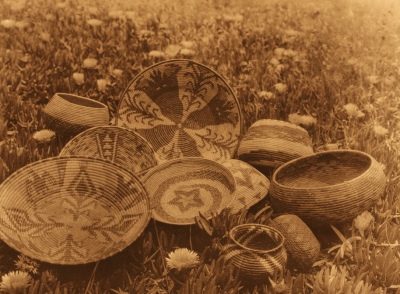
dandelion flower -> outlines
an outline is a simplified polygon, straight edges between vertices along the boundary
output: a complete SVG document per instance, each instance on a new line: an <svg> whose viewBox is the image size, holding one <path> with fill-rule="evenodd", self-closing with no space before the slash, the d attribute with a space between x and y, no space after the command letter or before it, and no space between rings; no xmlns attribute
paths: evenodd
<svg viewBox="0 0 400 294"><path fill-rule="evenodd" d="M165 55L165 53L161 51L155 50L153 50L149 52L149 56L155 58L163 58Z"/></svg>
<svg viewBox="0 0 400 294"><path fill-rule="evenodd" d="M388 129L378 124L375 124L373 128L373 130L376 136L381 137L379 136L384 136L388 133Z"/></svg>
<svg viewBox="0 0 400 294"><path fill-rule="evenodd" d="M89 68L91 69L96 67L98 63L98 60L94 58L87 58L83 60L83 67L85 68Z"/></svg>
<svg viewBox="0 0 400 294"><path fill-rule="evenodd" d="M180 45L184 48L190 49L194 47L194 45L195 45L193 41L181 41Z"/></svg>
<svg viewBox="0 0 400 294"><path fill-rule="evenodd" d="M0 23L3 27L7 28L11 28L15 26L16 22L15 20L9 19L5 19L7 20L2 20Z"/></svg>
<svg viewBox="0 0 400 294"><path fill-rule="evenodd" d="M179 248L169 253L167 259L166 257L167 266L172 269L174 268L178 270L187 269L193 268L194 267L198 265L200 261L197 253L186 248Z"/></svg>
<svg viewBox="0 0 400 294"><path fill-rule="evenodd" d="M265 99L266 100L272 99L274 95L272 92L265 91L261 91L260 93L259 91L259 95L260 97Z"/></svg>
<svg viewBox="0 0 400 294"><path fill-rule="evenodd" d="M347 103L349 104L344 105L344 109L345 109L347 113L350 118L361 118L365 116L365 114L361 111L358 108L358 106L352 103Z"/></svg>
<svg viewBox="0 0 400 294"><path fill-rule="evenodd" d="M185 48L184 48L180 50L180 54L186 57L191 57L195 55L195 51L191 49Z"/></svg>
<svg viewBox="0 0 400 294"><path fill-rule="evenodd" d="M305 115L301 116L301 124L305 126L308 126L315 125L317 121L316 120L314 117L308 115Z"/></svg>
<svg viewBox="0 0 400 294"><path fill-rule="evenodd" d="M81 85L84 84L85 80L84 75L85 74L76 72L74 73L73 73L72 77L75 82L77 85Z"/></svg>
<svg viewBox="0 0 400 294"><path fill-rule="evenodd" d="M364 211L354 219L354 224L355 228L359 231L362 236L364 236L364 231L368 229L368 228L374 220L374 218L370 212L366 211Z"/></svg>
<svg viewBox="0 0 400 294"><path fill-rule="evenodd" d="M116 77L122 77L123 71L124 70L120 69L116 68L117 69L113 69L112 74Z"/></svg>
<svg viewBox="0 0 400 294"><path fill-rule="evenodd" d="M28 287L31 281L31 278L28 273L21 271L13 271L2 276L2 280L0 285L0 289L5 292L8 293L14 293L18 291L22 291L27 287Z"/></svg>
<svg viewBox="0 0 400 294"><path fill-rule="evenodd" d="M97 82L97 86L99 91L104 92L106 91L106 88L108 84L108 81L105 79L99 79L95 82Z"/></svg>
<svg viewBox="0 0 400 294"><path fill-rule="evenodd" d="M277 58L273 57L272 59L271 57L270 63L275 66L276 66L280 64L280 62Z"/></svg>
<svg viewBox="0 0 400 294"><path fill-rule="evenodd" d="M22 21L18 21L15 23L15 27L20 28L18 29L23 29L28 26L29 26L29 22L28 22L24 20L20 20Z"/></svg>
<svg viewBox="0 0 400 294"><path fill-rule="evenodd" d="M103 23L103 21L98 19L92 18L94 19L89 19L88 18L87 23L90 25L94 27L97 27L102 25Z"/></svg>
<svg viewBox="0 0 400 294"><path fill-rule="evenodd" d="M169 44L165 50L165 54L170 57L175 57L177 56L179 52L182 48L180 45L172 44L170 44L170 46Z"/></svg>
<svg viewBox="0 0 400 294"><path fill-rule="evenodd" d="M54 131L46 129L44 129L34 133L32 137L37 143L47 143L51 141L55 136L56 134Z"/></svg>
<svg viewBox="0 0 400 294"><path fill-rule="evenodd" d="M374 110L374 106L370 103L368 103L364 105L364 110L369 113L370 113Z"/></svg>
<svg viewBox="0 0 400 294"><path fill-rule="evenodd" d="M285 65L281 64L279 64L275 67L274 72L278 74L282 72L285 68Z"/></svg>
<svg viewBox="0 0 400 294"><path fill-rule="evenodd" d="M274 85L276 91L280 94L285 93L287 90L287 86L285 84L281 83L277 83L276 85L275 83L275 87Z"/></svg>

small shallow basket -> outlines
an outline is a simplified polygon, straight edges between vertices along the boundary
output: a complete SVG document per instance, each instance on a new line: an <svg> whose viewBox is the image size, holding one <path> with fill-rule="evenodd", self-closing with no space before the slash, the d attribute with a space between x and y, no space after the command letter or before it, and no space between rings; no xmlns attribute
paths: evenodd
<svg viewBox="0 0 400 294"><path fill-rule="evenodd" d="M277 230L269 226L258 224L243 224L232 228L229 233L231 242L224 246L222 252L226 261L230 261L236 267L240 269L242 275L248 278L257 280L266 278L273 275L275 271L282 271L285 267L287 260L287 253L284 244L284 236Z"/></svg>
<svg viewBox="0 0 400 294"><path fill-rule="evenodd" d="M166 223L178 225L189 225L195 223L195 217L199 216L199 212L207 218L211 218L213 213L217 213L231 204L234 199L236 190L236 184L235 179L230 171L220 163L210 160L202 158L181 158L168 161L149 170L142 180L150 198L152 212L152 216L155 220Z"/></svg>
<svg viewBox="0 0 400 294"><path fill-rule="evenodd" d="M276 212L284 212L297 215L310 226L324 225L344 222L352 219L362 212L372 207L385 191L386 177L380 164L370 155L360 151L346 150L336 150L323 152L299 158L286 163L277 169L272 177L270 193L272 206Z"/></svg>
<svg viewBox="0 0 400 294"><path fill-rule="evenodd" d="M313 154L313 151L311 139L307 131L301 127L285 121L269 119L261 119L252 124L239 144L238 151L238 158L260 169L268 169L272 170L286 162L299 157Z"/></svg>
<svg viewBox="0 0 400 294"><path fill-rule="evenodd" d="M229 169L235 178L236 182L236 195L234 200L230 206L232 213L236 213L243 209L247 209L254 205L263 199L268 193L270 182L267 177L252 166L240 160L234 159L230 159L221 163Z"/></svg>
<svg viewBox="0 0 400 294"><path fill-rule="evenodd" d="M73 136L89 128L96 126L109 125L109 114L108 107L104 104L98 101L92 99L65 93L56 93L47 104L43 110L43 119L46 127L66 136Z"/></svg>
<svg viewBox="0 0 400 294"><path fill-rule="evenodd" d="M123 167L137 175L141 175L151 168L158 164L153 150L149 143L142 137L134 131L115 126L102 126L100 127L94 127L82 132L70 140L61 151L59 156L78 155L99 158L110 161Z"/></svg>
<svg viewBox="0 0 400 294"><path fill-rule="evenodd" d="M275 228L280 232L281 232L285 239L285 247L288 253L288 264L302 271L308 271L316 260L320 252L320 244L312 231L298 216L290 214L284 214L286 215L281 215L273 219L270 225Z"/></svg>
<svg viewBox="0 0 400 294"><path fill-rule="evenodd" d="M134 241L142 232L147 225L150 218L149 200L145 189L138 178L131 173L109 162L99 159L80 157L53 157L30 164L18 170L5 180L0 187L0 238L11 247L29 257L50 263L71 265L93 262L106 258L124 249Z"/></svg>

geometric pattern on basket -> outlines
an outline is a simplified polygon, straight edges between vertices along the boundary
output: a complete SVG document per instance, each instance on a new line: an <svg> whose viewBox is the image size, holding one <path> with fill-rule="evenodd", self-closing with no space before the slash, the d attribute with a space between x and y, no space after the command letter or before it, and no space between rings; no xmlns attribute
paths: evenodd
<svg viewBox="0 0 400 294"><path fill-rule="evenodd" d="M0 236L3 241L16 250L30 257L46 262L58 264L79 264L93 262L110 256L122 250L133 242L139 236L146 226L150 218L149 200L145 190L139 180L130 173L108 162L98 159L75 157L55 157L32 163L18 170L5 180L0 187Z"/></svg>
<svg viewBox="0 0 400 294"><path fill-rule="evenodd" d="M308 132L304 129L298 126L285 121L274 120L270 119L261 119L252 124L243 137L238 148L238 155L239 159L247 162L252 165L258 165L276 167L290 160L303 156L313 154L312 142Z"/></svg>
<svg viewBox="0 0 400 294"><path fill-rule="evenodd" d="M261 173L250 165L240 160L230 159L221 163L229 169L235 178L237 186L235 199L230 206L232 213L235 213L245 208L247 209L258 202L262 200L267 194L269 189L270 183L266 176Z"/></svg>
<svg viewBox="0 0 400 294"><path fill-rule="evenodd" d="M228 169L221 164L204 158L182 158L172 160L155 167L148 171L142 180L149 195L152 211L152 216L155 220L166 223L181 225L185 225L194 224L199 212L207 218L212 217L212 213L216 213L229 206L232 202L234 198L236 189L235 179Z"/></svg>
<svg viewBox="0 0 400 294"><path fill-rule="evenodd" d="M47 128L51 129L61 134L68 136L73 136L87 129L95 126L108 125L109 121L109 114L108 107L104 104L98 101L88 98L66 93L56 93L49 101L43 109L43 120Z"/></svg>
<svg viewBox="0 0 400 294"><path fill-rule="evenodd" d="M287 250L289 257L289 263L297 269L306 271L310 269L310 268L316 260L320 252L320 244L319 242L309 227L296 215L284 214L286 215L281 215L273 219L270 225L280 231L285 238L285 247Z"/></svg>
<svg viewBox="0 0 400 294"><path fill-rule="evenodd" d="M87 156L107 160L119 165L131 171L135 174L139 174L157 165L157 161L153 150L151 146L142 136L131 130L115 126L103 126L91 128L77 135L68 142L61 151L59 156L65 156L74 155Z"/></svg>
<svg viewBox="0 0 400 294"><path fill-rule="evenodd" d="M135 130L150 142L160 163L174 158L191 157L203 157L217 161L231 158L235 154L242 131L242 120L239 104L232 90L222 77L208 67L190 60L170 60L151 66L134 78L124 92L118 108L117 125Z"/></svg>
<svg viewBox="0 0 400 294"><path fill-rule="evenodd" d="M365 210L369 209L376 203L383 193L386 185L386 176L380 164L370 155L361 151L349 150L335 150L322 152L292 160L279 167L272 176L270 193L272 206L276 212L294 214L298 216L306 223L311 226L340 223L352 219Z"/></svg>
<svg viewBox="0 0 400 294"><path fill-rule="evenodd" d="M230 234L231 242L224 246L222 250L225 260L231 261L233 265L240 269L242 274L248 278L257 279L264 279L268 276L273 275L275 271L282 271L286 265L287 259L287 253L285 247L283 246L284 238L280 232L273 228L268 226L256 224L242 224L231 229Z"/></svg>

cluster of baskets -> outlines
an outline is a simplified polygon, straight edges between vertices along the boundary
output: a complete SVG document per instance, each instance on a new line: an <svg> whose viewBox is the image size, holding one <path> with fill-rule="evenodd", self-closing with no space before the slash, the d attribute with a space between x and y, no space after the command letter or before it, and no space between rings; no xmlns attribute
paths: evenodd
<svg viewBox="0 0 400 294"><path fill-rule="evenodd" d="M51 263L76 264L91 262L108 257L123 249L136 240L151 219L174 225L192 225L199 214L209 217L225 208L230 208L233 213L249 208L269 195L276 216L268 226L259 224L242 224L230 230L231 242L222 248L224 255L248 277L258 279L284 268L288 262L300 269L308 270L318 256L321 246L310 228L315 224L328 224L348 221L374 204L383 192L386 178L380 165L369 155L360 151L340 150L314 153L311 140L305 129L284 121L265 119L257 121L244 133L240 106L233 92L225 80L212 70L198 63L187 60L170 60L150 67L136 77L122 95L115 122L111 126L107 107L102 103L76 95L59 93L52 98L44 110L44 120L46 127L71 138L57 157L49 158L27 165L10 176L0 185L0 237L12 247L28 256Z"/></svg>

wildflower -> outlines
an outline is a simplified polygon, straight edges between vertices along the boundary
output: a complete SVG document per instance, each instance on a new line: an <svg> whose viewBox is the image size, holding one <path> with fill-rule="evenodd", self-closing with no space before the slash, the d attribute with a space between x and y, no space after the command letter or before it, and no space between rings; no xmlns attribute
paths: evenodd
<svg viewBox="0 0 400 294"><path fill-rule="evenodd" d="M40 38L45 42L50 42L50 38L51 38L50 34L46 32L43 32L40 34Z"/></svg>
<svg viewBox="0 0 400 294"><path fill-rule="evenodd" d="M18 260L15 261L15 265L17 269L24 272L28 272L33 274L37 274L38 272L39 265L37 262L30 258L22 254L19 254L18 256Z"/></svg>
<svg viewBox="0 0 400 294"><path fill-rule="evenodd" d="M56 135L54 131L46 129L44 129L34 133L32 137L37 143L46 143L51 141L55 136Z"/></svg>
<svg viewBox="0 0 400 294"><path fill-rule="evenodd" d="M76 72L74 73L73 73L72 77L75 82L77 85L81 85L84 84L85 80L84 75L85 74Z"/></svg>
<svg viewBox="0 0 400 294"><path fill-rule="evenodd" d="M277 48L273 50L275 51L274 52L275 56L279 59L281 59L284 53L285 49L283 48Z"/></svg>
<svg viewBox="0 0 400 294"><path fill-rule="evenodd" d="M368 228L374 220L374 218L370 212L366 211L364 211L354 219L354 224L355 228L359 231L362 236L364 236L364 231L368 229Z"/></svg>
<svg viewBox="0 0 400 294"><path fill-rule="evenodd" d="M87 23L90 25L94 27L97 27L102 25L103 21L98 19L92 18L94 19L89 19L88 18Z"/></svg>
<svg viewBox="0 0 400 294"><path fill-rule="evenodd" d="M149 56L151 57L158 58L163 58L165 55L165 53L161 51L155 50L153 50L149 52Z"/></svg>
<svg viewBox="0 0 400 294"><path fill-rule="evenodd" d="M116 77L121 77L123 73L123 70L116 68L117 69L113 69L112 74Z"/></svg>
<svg viewBox="0 0 400 294"><path fill-rule="evenodd" d="M317 122L315 118L311 116L307 115L300 115L296 113L291 113L293 114L289 114L288 119L289 122L298 125L309 126L315 124Z"/></svg>
<svg viewBox="0 0 400 294"><path fill-rule="evenodd" d="M123 19L125 18L124 11L122 10L110 10L108 14L109 17L116 19Z"/></svg>
<svg viewBox="0 0 400 294"><path fill-rule="evenodd" d="M83 60L83 67L86 68L95 68L97 66L98 62L98 60L94 58L87 58Z"/></svg>
<svg viewBox="0 0 400 294"><path fill-rule="evenodd" d="M372 76L368 76L367 78L370 84L377 84L379 81L379 77L375 75L370 75Z"/></svg>
<svg viewBox="0 0 400 294"><path fill-rule="evenodd" d="M2 20L0 23L3 27L7 28L11 28L15 26L16 22L15 20L9 19L5 19L7 20Z"/></svg>
<svg viewBox="0 0 400 294"><path fill-rule="evenodd" d="M375 124L373 128L373 130L376 136L380 137L381 136L385 136L388 132L388 130L389 129L385 128L379 124Z"/></svg>
<svg viewBox="0 0 400 294"><path fill-rule="evenodd" d="M184 48L180 50L180 54L186 57L191 57L195 55L195 51L191 49L185 48Z"/></svg>
<svg viewBox="0 0 400 294"><path fill-rule="evenodd" d="M166 257L167 266L172 269L174 268L178 270L187 269L193 268L194 267L198 265L200 261L197 253L186 248L179 248L169 253L167 259Z"/></svg>
<svg viewBox="0 0 400 294"><path fill-rule="evenodd" d="M284 50L283 55L289 57L293 57L297 56L297 52L291 49L287 49L289 50Z"/></svg>
<svg viewBox="0 0 400 294"><path fill-rule="evenodd" d="M278 74L282 72L281 71L285 69L285 65L281 64L279 64L275 67L274 71L276 71L274 72Z"/></svg>
<svg viewBox="0 0 400 294"><path fill-rule="evenodd" d="M364 105L364 110L369 113L370 113L374 110L374 106L370 103L366 103L368 104Z"/></svg>
<svg viewBox="0 0 400 294"><path fill-rule="evenodd" d="M106 91L106 88L108 84L108 81L105 79L99 79L95 82L97 82L97 86L99 91L104 92Z"/></svg>
<svg viewBox="0 0 400 294"><path fill-rule="evenodd" d="M273 98L274 94L271 92L265 91L261 91L259 94L259 96L265 99L265 100L269 100L269 99Z"/></svg>
<svg viewBox="0 0 400 294"><path fill-rule="evenodd" d="M277 58L273 57L272 59L271 57L270 63L275 66L276 66L280 64L280 62Z"/></svg>
<svg viewBox="0 0 400 294"><path fill-rule="evenodd" d="M190 41L181 41L180 45L184 48L190 49L194 47L195 43L194 45L194 42Z"/></svg>
<svg viewBox="0 0 400 294"><path fill-rule="evenodd" d="M15 28L16 27L20 29L22 29L30 25L29 24L27 21L23 20L19 21L18 20L15 24Z"/></svg>
<svg viewBox="0 0 400 294"><path fill-rule="evenodd" d="M365 116L365 114L361 111L358 108L358 106L352 103L347 103L349 104L344 105L344 109L345 109L347 113L350 118L361 118Z"/></svg>
<svg viewBox="0 0 400 294"><path fill-rule="evenodd" d="M8 293L15 293L18 291L23 291L30 284L31 280L31 278L28 273L21 271L13 271L2 276L2 280L0 285L0 289L5 292Z"/></svg>
<svg viewBox="0 0 400 294"><path fill-rule="evenodd" d="M170 44L170 46L169 44L165 50L165 54L170 57L175 57L177 56L179 52L182 48L180 45Z"/></svg>
<svg viewBox="0 0 400 294"><path fill-rule="evenodd" d="M281 83L277 83L276 85L275 83L275 90L280 94L281 94L287 91L287 86L285 84Z"/></svg>

